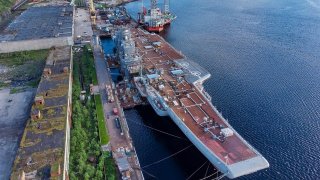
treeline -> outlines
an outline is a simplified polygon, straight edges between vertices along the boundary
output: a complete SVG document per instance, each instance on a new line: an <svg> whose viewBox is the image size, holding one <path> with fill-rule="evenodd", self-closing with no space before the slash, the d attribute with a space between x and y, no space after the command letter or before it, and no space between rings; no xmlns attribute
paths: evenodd
<svg viewBox="0 0 320 180"><path fill-rule="evenodd" d="M104 158L101 152L100 147L98 135L97 125L97 121L95 115L95 107L93 101L89 100L84 104L80 103L79 97L74 97L73 106L73 110L72 121L73 126L71 131L70 156L70 179L102 179L103 177ZM74 87L74 95L80 94L80 87Z"/></svg>
<svg viewBox="0 0 320 180"><path fill-rule="evenodd" d="M85 58L81 58L79 54L74 55L73 82L73 105L71 137L70 148L70 180L77 179L115 179L115 171L113 161L109 162L111 158L109 154L101 151L99 137L95 103L93 97L89 96L84 101L80 101L81 85L81 78L83 84L87 89L94 77L90 65L93 65L92 62L86 62L92 60L92 58L88 58L88 50L85 46L83 53L79 52ZM106 170L106 166L110 166L108 170ZM113 169L112 173L109 169Z"/></svg>
<svg viewBox="0 0 320 180"><path fill-rule="evenodd" d="M98 84L96 72L94 63L94 59L91 46L88 45L83 48L83 53L81 57L81 61L79 63L79 67L81 70L82 79L82 83L86 86L86 90L89 90L89 85L91 84L96 85Z"/></svg>
<svg viewBox="0 0 320 180"><path fill-rule="evenodd" d="M86 1L84 0L75 0L74 2L77 7L86 7Z"/></svg>

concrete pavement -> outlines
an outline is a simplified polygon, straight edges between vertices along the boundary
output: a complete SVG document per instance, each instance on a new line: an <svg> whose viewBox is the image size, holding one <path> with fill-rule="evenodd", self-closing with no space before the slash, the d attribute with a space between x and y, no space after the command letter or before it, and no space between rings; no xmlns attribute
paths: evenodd
<svg viewBox="0 0 320 180"><path fill-rule="evenodd" d="M29 89L23 92L14 94L10 94L10 88L0 90L0 179L2 180L9 179L10 177L12 166L16 156L17 151L19 147L19 142L24 130L25 124L30 114L31 107L35 94L36 89Z"/></svg>

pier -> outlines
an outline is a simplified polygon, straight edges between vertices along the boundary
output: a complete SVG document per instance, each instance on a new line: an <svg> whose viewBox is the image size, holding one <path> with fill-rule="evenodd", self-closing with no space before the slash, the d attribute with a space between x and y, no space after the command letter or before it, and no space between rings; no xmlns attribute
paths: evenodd
<svg viewBox="0 0 320 180"><path fill-rule="evenodd" d="M106 123L110 137L110 145L107 147L105 147L107 151L112 151L112 153L119 170L123 177L129 177L133 180L139 180L144 179L140 166L131 137L130 136L129 129L124 115L123 108L128 108L133 106L131 104L123 105L116 94L121 94L121 88L116 87L113 82L111 78L111 74L110 70L109 65L106 60L105 55L101 46L97 40L96 44L93 44L93 52L95 59L95 63L99 85L99 89L102 100L104 112ZM107 89L106 87L112 88L111 89L114 100L110 101L106 93ZM93 31L99 37L99 31ZM117 125L117 121L120 123Z"/></svg>

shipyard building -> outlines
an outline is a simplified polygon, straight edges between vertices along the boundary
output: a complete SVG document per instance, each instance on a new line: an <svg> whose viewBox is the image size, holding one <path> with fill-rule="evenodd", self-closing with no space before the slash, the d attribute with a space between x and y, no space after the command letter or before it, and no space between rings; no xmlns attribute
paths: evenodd
<svg viewBox="0 0 320 180"><path fill-rule="evenodd" d="M11 23L6 27L4 31L0 33L0 53L5 53L10 52L32 50L43 49L47 49L56 46L60 46L73 45L73 34L74 30L73 25L73 21L74 7L70 6L68 2L55 2L57 3L43 4L31 7L26 10L18 17Z"/></svg>
<svg viewBox="0 0 320 180"><path fill-rule="evenodd" d="M72 79L72 65L71 46L52 48L47 59L45 68L44 68L41 80L38 87L31 111L30 118L27 122L12 169L11 180L23 179L68 179L69 159L69 149L71 117L71 103L72 97L71 93Z"/></svg>

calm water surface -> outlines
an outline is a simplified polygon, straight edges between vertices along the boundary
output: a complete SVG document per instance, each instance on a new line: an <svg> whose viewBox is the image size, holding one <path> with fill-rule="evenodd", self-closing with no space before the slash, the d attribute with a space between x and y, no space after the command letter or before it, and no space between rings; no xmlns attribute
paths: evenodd
<svg viewBox="0 0 320 180"><path fill-rule="evenodd" d="M212 96L213 102L239 133L260 152L266 157L270 164L270 168L239 179L320 179L320 48L320 1L312 0L258 0L254 1L240 0L171 0L171 9L178 17L174 23L162 34L171 44L190 58L202 65L212 74L212 78L205 82L204 86ZM156 116L151 107L146 106L126 111L131 132L141 164L145 166L160 159L168 156L188 146L191 142L159 133L141 125L142 124L154 127L181 137L186 138L169 118L163 118ZM146 168L145 176L147 180L152 178L148 173L159 179L186 179L207 160L192 146L180 154L158 164ZM142 3L138 1L127 5L127 9L135 17ZM190 179L200 179L206 175L207 163ZM208 175L214 172L213 167L209 166Z"/></svg>

